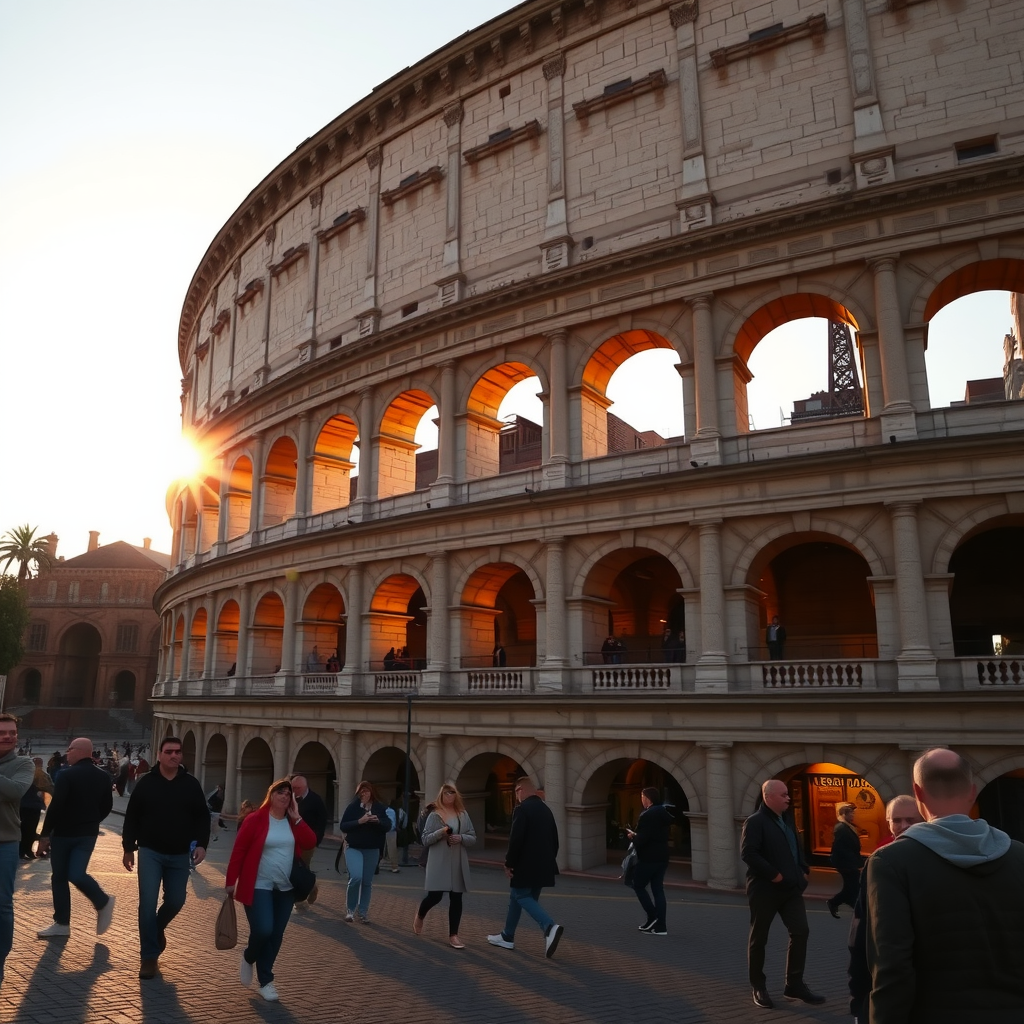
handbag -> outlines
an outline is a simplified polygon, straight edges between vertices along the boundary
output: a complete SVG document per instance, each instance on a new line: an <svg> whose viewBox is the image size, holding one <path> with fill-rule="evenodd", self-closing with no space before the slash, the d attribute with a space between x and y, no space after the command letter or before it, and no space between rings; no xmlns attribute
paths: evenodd
<svg viewBox="0 0 1024 1024"><path fill-rule="evenodd" d="M621 863L622 871L622 881L627 886L632 887L638 862L638 855L633 845L630 844L628 851Z"/></svg>
<svg viewBox="0 0 1024 1024"><path fill-rule="evenodd" d="M237 944L237 922L233 894L228 894L224 900L217 916L215 928L215 948L219 950L226 950L234 948Z"/></svg>
<svg viewBox="0 0 1024 1024"><path fill-rule="evenodd" d="M316 884L316 875L303 861L299 856L295 856L289 878L294 896L296 902L302 902L306 900Z"/></svg>

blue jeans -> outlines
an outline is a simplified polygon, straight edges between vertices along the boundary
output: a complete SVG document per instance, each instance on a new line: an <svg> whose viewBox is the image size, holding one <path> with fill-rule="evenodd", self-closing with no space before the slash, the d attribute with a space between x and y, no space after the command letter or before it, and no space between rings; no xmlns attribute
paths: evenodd
<svg viewBox="0 0 1024 1024"><path fill-rule="evenodd" d="M380 855L377 849L363 850L347 847L345 851L346 865L350 876L347 888L347 910L353 914L357 909L362 916L367 916L372 890L373 879Z"/></svg>
<svg viewBox="0 0 1024 1024"><path fill-rule="evenodd" d="M19 863L19 839L0 843L0 982L2 982L4 965L13 943L14 919L13 895L17 868Z"/></svg>
<svg viewBox="0 0 1024 1024"><path fill-rule="evenodd" d="M188 852L176 854L163 854L147 848L138 849L137 866L139 890L139 909L140 955L142 959L156 959L160 956L164 929L182 908L185 902L189 873L190 856ZM157 911L157 902L162 884L164 900Z"/></svg>
<svg viewBox="0 0 1024 1024"><path fill-rule="evenodd" d="M506 921L502 934L506 940L512 941L523 910L535 920L545 935L554 923L538 902L542 889L538 887L533 889L511 887L510 892L510 898Z"/></svg>
<svg viewBox="0 0 1024 1024"><path fill-rule="evenodd" d="M248 943L243 953L246 962L255 964L258 982L261 987L273 981L274 977L273 966L281 946L283 935L295 902L292 891L255 889L251 905L244 907L250 930Z"/></svg>
<svg viewBox="0 0 1024 1024"><path fill-rule="evenodd" d="M659 930L664 930L666 926L667 903L664 890L663 883L667 868L667 863L658 863L646 864L641 862L637 864L634 878L633 887L638 899L646 913L649 920L654 920ZM651 895L646 891L649 884L651 891Z"/></svg>
<svg viewBox="0 0 1024 1024"><path fill-rule="evenodd" d="M92 904L97 911L106 905L110 898L86 871L97 840L97 836L66 837L52 836L51 841L51 887L55 922L64 925L70 925L71 907L71 897L69 883L75 885Z"/></svg>

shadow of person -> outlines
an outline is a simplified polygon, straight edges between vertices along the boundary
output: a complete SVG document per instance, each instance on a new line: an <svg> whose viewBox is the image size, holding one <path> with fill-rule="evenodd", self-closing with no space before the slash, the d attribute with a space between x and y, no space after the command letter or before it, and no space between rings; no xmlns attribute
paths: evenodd
<svg viewBox="0 0 1024 1024"><path fill-rule="evenodd" d="M63 1024L86 1024L87 1019L94 1016L89 1012L90 992L103 974L112 970L108 945L96 942L91 961L78 968L73 964L74 955L64 956L68 951L66 942L49 940L25 988L23 997L17 1013L17 1019L53 1018L54 1008L53 980L59 969L61 978L60 1018Z"/></svg>
<svg viewBox="0 0 1024 1024"><path fill-rule="evenodd" d="M177 985L164 980L160 973L154 979L139 980L141 1009L140 1020L144 1022L155 1021L173 1021L177 1024L188 1024L195 1019L186 1013L180 1002Z"/></svg>

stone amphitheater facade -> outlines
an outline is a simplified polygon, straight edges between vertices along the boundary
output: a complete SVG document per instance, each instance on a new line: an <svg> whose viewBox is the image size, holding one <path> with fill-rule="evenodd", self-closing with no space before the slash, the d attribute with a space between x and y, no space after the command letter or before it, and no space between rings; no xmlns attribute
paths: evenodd
<svg viewBox="0 0 1024 1024"><path fill-rule="evenodd" d="M536 775L560 824L564 867L603 864L616 822L630 817L642 780L657 779L685 805L693 877L719 887L738 883L738 826L768 776L800 782L816 766L839 766L885 799L906 790L917 751L952 743L972 760L982 786L1023 769L1020 658L985 648L978 635L1017 636L1021 581L992 550L1024 535L1024 401L931 408L925 360L929 320L948 302L980 289L1024 290L1024 10L1016 0L530 0L393 77L304 143L258 184L210 244L184 299L178 339L185 429L208 453L209 472L168 492L176 565L155 598L163 622L159 679L152 694L159 731L180 734L207 788L225 779L228 809L296 766L339 804L368 776L392 796L401 782L409 723L413 788L432 797L444 779L457 780L478 818L502 818L515 772ZM746 405L749 354L773 327L813 315L850 326L863 382L864 413L751 432ZM681 434L659 446L608 454L607 382L626 358L656 347L678 356ZM516 382L537 376L544 413L537 464L499 473L500 401ZM437 480L416 490L416 424L437 405ZM789 631L782 658L768 659L763 631L776 613ZM663 628L685 631L685 650L661 648ZM963 344L999 348L1002 338L970 337ZM609 632L626 650L601 656Z"/></svg>

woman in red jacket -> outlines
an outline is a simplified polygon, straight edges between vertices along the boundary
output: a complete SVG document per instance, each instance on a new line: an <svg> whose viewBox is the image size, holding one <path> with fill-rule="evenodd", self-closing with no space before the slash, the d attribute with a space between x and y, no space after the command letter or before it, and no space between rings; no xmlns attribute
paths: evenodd
<svg viewBox="0 0 1024 1024"><path fill-rule="evenodd" d="M246 817L238 831L226 873L226 888L244 907L250 930L248 944L242 955L239 978L245 987L251 986L255 967L260 995L268 1001L277 1001L279 997L273 982L273 967L294 902L290 877L294 857L315 846L316 836L301 818L288 777L271 784L262 805Z"/></svg>

